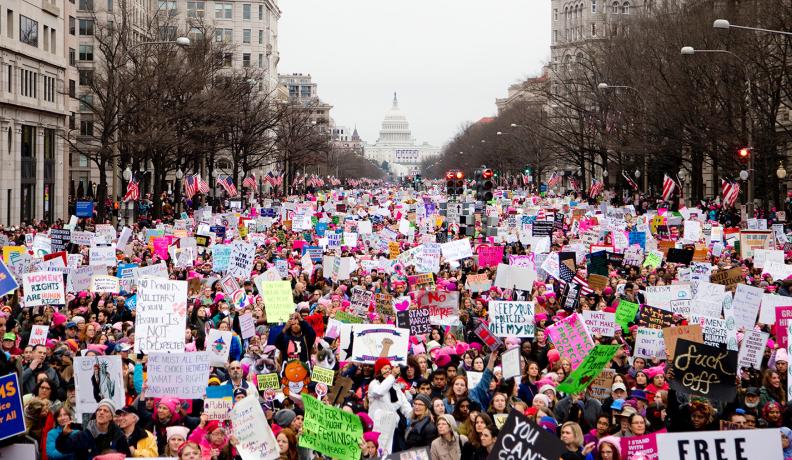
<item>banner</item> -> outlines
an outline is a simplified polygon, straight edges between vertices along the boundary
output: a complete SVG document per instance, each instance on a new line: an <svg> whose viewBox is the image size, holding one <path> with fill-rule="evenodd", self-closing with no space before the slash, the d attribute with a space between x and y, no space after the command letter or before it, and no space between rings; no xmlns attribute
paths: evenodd
<svg viewBox="0 0 792 460"><path fill-rule="evenodd" d="M187 294L187 281L177 281L155 278L143 278L138 280L137 303L135 327L135 351L144 353L155 352L183 352L185 343L184 337L186 326Z"/></svg>
<svg viewBox="0 0 792 460"><path fill-rule="evenodd" d="M430 311L430 321L432 325L451 326L459 325L459 291L453 291L449 292L445 291L421 291L416 298L416 302L419 308L428 308Z"/></svg>
<svg viewBox="0 0 792 460"><path fill-rule="evenodd" d="M23 306L28 307L47 305L65 305L65 298L63 276L60 272L35 272L24 274L23 277L24 301Z"/></svg>
<svg viewBox="0 0 792 460"><path fill-rule="evenodd" d="M147 370L147 385L146 396L155 398L162 397L174 397L182 399L204 399L210 369L208 352L189 352L169 353L153 352L148 355Z"/></svg>
<svg viewBox="0 0 792 460"><path fill-rule="evenodd" d="M204 405L203 409L205 414L209 417L209 420L227 420L233 407L233 385L216 385L206 387L206 399L204 399Z"/></svg>
<svg viewBox="0 0 792 460"><path fill-rule="evenodd" d="M18 377L16 373L11 373L0 378L0 421L0 441L27 431L24 414L24 410L22 402L22 392L18 381ZM12 456L11 458L18 458Z"/></svg>
<svg viewBox="0 0 792 460"><path fill-rule="evenodd" d="M363 435L363 428L359 417L353 414L322 403L309 395L303 395L305 414L302 433L299 439L299 446L311 449L337 460L359 460L361 455L360 442Z"/></svg>
<svg viewBox="0 0 792 460"><path fill-rule="evenodd" d="M762 429L719 431L708 431L661 433L657 434L657 443L659 455L659 460L701 460L705 459L718 460L761 460L780 459L784 458L781 442L781 435L777 428Z"/></svg>
<svg viewBox="0 0 792 460"><path fill-rule="evenodd" d="M488 313L490 321L490 331L495 335L499 337L505 337L512 336L521 338L526 337L530 338L534 337L534 330L535 326L534 317L534 306L533 302L521 301L491 301L489 304Z"/></svg>
<svg viewBox="0 0 792 460"><path fill-rule="evenodd" d="M75 356L74 361L74 373L76 396L76 415L75 420L82 420L83 415L92 415L102 399L111 399L117 408L123 407L125 403L125 390L122 372L122 361L120 356Z"/></svg>
<svg viewBox="0 0 792 460"><path fill-rule="evenodd" d="M243 460L277 460L280 456L279 448L275 437L268 423L257 397L250 395L235 404L231 414L233 435L239 440L235 447ZM302 396L304 400L308 396Z"/></svg>
<svg viewBox="0 0 792 460"><path fill-rule="evenodd" d="M567 450L559 438L534 423L524 415L513 409L501 429L494 446L486 460L517 459L558 459Z"/></svg>
<svg viewBox="0 0 792 460"><path fill-rule="evenodd" d="M620 347L619 345L596 345L585 357L578 367L573 366L573 371L565 380L558 385L558 390L568 394L575 394L584 391L603 370L613 357Z"/></svg>
<svg viewBox="0 0 792 460"><path fill-rule="evenodd" d="M409 330L397 328L389 325L353 324L352 329L354 340L351 361L372 364L380 357L386 357L394 364L406 364L409 335Z"/></svg>
<svg viewBox="0 0 792 460"><path fill-rule="evenodd" d="M262 281L258 286L264 300L267 319L268 324L285 323L294 312L295 308L290 281Z"/></svg>
<svg viewBox="0 0 792 460"><path fill-rule="evenodd" d="M724 350L711 346L697 343L682 339L678 339L676 345L675 356L672 363L675 379L670 382L671 387L679 392L725 402L732 401L736 394L735 380L737 365L737 352Z"/></svg>
<svg viewBox="0 0 792 460"><path fill-rule="evenodd" d="M586 329L585 325L577 314L573 314L568 317L545 329L548 336L558 350L561 357L570 360L573 369L579 366L594 346L594 344Z"/></svg>

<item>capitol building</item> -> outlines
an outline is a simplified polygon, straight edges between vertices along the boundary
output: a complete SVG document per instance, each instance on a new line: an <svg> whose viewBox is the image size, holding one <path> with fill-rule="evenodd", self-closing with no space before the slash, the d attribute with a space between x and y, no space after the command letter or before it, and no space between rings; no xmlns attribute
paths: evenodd
<svg viewBox="0 0 792 460"><path fill-rule="evenodd" d="M440 154L440 149L425 142L418 146L412 136L406 116L399 109L397 96L395 92L391 109L387 112L381 126L378 140L373 145L367 144L364 147L365 156L381 165L386 161L390 171L397 176L406 176L418 173L420 169L420 163L425 159Z"/></svg>

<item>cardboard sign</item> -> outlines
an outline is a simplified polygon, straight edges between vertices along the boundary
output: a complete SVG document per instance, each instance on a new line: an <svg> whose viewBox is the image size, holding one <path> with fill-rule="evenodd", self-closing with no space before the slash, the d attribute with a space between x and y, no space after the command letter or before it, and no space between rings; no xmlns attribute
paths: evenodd
<svg viewBox="0 0 792 460"><path fill-rule="evenodd" d="M738 267L725 270L718 270L711 275L711 283L725 285L727 291L733 291L736 289L737 285L743 282L743 277L742 268Z"/></svg>
<svg viewBox="0 0 792 460"><path fill-rule="evenodd" d="M501 429L495 445L486 459L491 460L498 460L506 458L545 459L558 459L566 450L564 444L555 436L533 422L518 411L512 410Z"/></svg>
<svg viewBox="0 0 792 460"><path fill-rule="evenodd" d="M759 460L780 459L784 458L781 442L781 437L777 428L723 431L708 431L661 433L657 434L657 440L659 460L694 460L711 459L734 460Z"/></svg>
<svg viewBox="0 0 792 460"><path fill-rule="evenodd" d="M680 325L663 329L663 337L667 353L668 360L673 360L675 353L677 340L682 339L697 343L704 343L703 334L701 325L695 324L697 325Z"/></svg>
<svg viewBox="0 0 792 460"><path fill-rule="evenodd" d="M707 398L725 402L733 400L736 394L735 379L737 367L738 352L722 350L718 348L681 339L677 339L675 354L672 364L675 377L670 383L675 390L686 394L702 396Z"/></svg>
<svg viewBox="0 0 792 460"><path fill-rule="evenodd" d="M534 306L533 302L499 301L491 301L489 305L488 313L490 321L489 327L491 332L498 337L534 337Z"/></svg>
<svg viewBox="0 0 792 460"><path fill-rule="evenodd" d="M611 391L616 371L613 369L606 368L595 378L589 387L590 395L602 403L611 396Z"/></svg>
<svg viewBox="0 0 792 460"><path fill-rule="evenodd" d="M138 281L137 304L135 326L135 350L143 353L158 352L171 352L178 353L184 351L184 337L186 325L187 297L187 282L161 279L157 278L143 278Z"/></svg>
<svg viewBox="0 0 792 460"><path fill-rule="evenodd" d="M584 391L602 371L607 364L608 364L620 347L619 345L596 345L585 357L578 367L573 366L573 372L562 382L558 386L558 390L570 394L575 394Z"/></svg>
<svg viewBox="0 0 792 460"><path fill-rule="evenodd" d="M352 330L354 339L353 344L351 361L372 364L380 357L386 357L394 364L406 364L410 330L387 325L354 324Z"/></svg>
<svg viewBox="0 0 792 460"><path fill-rule="evenodd" d="M299 439L299 446L311 449L335 459L342 460L360 460L361 450L359 442L363 435L363 430L360 418L356 415L322 403L309 395L303 395L305 414L303 430Z"/></svg>
<svg viewBox="0 0 792 460"><path fill-rule="evenodd" d="M203 399L210 370L209 357L208 352L177 352L171 353L153 352L148 354L147 371L147 387L146 396L151 397L174 397L182 399Z"/></svg>
<svg viewBox="0 0 792 460"><path fill-rule="evenodd" d="M546 332L548 336L558 350L561 357L570 360L573 368L578 367L593 348L594 344L586 329L585 325L581 319L577 314L572 314L566 318L547 328Z"/></svg>
<svg viewBox="0 0 792 460"><path fill-rule="evenodd" d="M46 305L65 305L65 296L63 276L60 272L35 272L23 274L24 304L25 307L30 307Z"/></svg>
<svg viewBox="0 0 792 460"><path fill-rule="evenodd" d="M25 423L24 408L22 402L22 391L19 384L17 374L13 372L0 378L0 417L2 417L2 423L0 423L0 441L28 431ZM18 458L12 456L8 458Z"/></svg>
<svg viewBox="0 0 792 460"><path fill-rule="evenodd" d="M615 314L615 320L617 324L621 326L623 331L626 332L629 330L629 323L634 322L640 306L638 303L633 303L623 299L620 299Z"/></svg>
<svg viewBox="0 0 792 460"><path fill-rule="evenodd" d="M33 325L32 327L28 345L44 345L46 342L49 329L49 325Z"/></svg>
<svg viewBox="0 0 792 460"><path fill-rule="evenodd" d="M286 322L295 309L290 281L264 281L258 284L258 278L256 278L256 283L264 299L268 324L282 323Z"/></svg>

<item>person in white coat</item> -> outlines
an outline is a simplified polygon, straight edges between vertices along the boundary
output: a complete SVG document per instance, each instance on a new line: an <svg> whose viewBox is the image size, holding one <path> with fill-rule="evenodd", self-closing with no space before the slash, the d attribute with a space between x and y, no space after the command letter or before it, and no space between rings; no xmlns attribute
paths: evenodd
<svg viewBox="0 0 792 460"><path fill-rule="evenodd" d="M368 392L368 412L374 423L374 431L380 433L379 446L384 455L391 454L393 447L393 438L400 419L398 411L406 418L410 416L411 406L400 385L395 383L400 370L399 366L393 366L387 358L381 357L376 360L374 365L375 377L369 385Z"/></svg>

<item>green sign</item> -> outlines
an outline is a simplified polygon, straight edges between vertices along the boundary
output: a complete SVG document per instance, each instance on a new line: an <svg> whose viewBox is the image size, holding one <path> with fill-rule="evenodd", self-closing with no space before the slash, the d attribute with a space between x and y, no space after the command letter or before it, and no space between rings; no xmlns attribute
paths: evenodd
<svg viewBox="0 0 792 460"><path fill-rule="evenodd" d="M662 264L662 253L658 253L653 251L646 255L643 265L645 267L652 269L656 268Z"/></svg>
<svg viewBox="0 0 792 460"><path fill-rule="evenodd" d="M617 307L615 314L615 320L622 328L625 333L629 330L628 323L635 321L635 318L640 306L638 303L634 303L621 299Z"/></svg>
<svg viewBox="0 0 792 460"><path fill-rule="evenodd" d="M582 362L562 383L558 385L558 390L568 394L576 394L585 390L600 374L604 368L611 360L620 347L620 345L596 345L589 353Z"/></svg>
<svg viewBox="0 0 792 460"><path fill-rule="evenodd" d="M344 311L336 311L334 318L339 321L343 323L352 324L361 324L365 321L361 318Z"/></svg>
<svg viewBox="0 0 792 460"><path fill-rule="evenodd" d="M264 301L268 324L283 323L289 320L290 315L294 313L295 309L291 285L289 281L265 281L260 284L263 290L262 294Z"/></svg>
<svg viewBox="0 0 792 460"><path fill-rule="evenodd" d="M305 394L301 396L304 404L305 414L302 434L299 439L299 446L311 449L337 460L359 460L361 455L360 442L363 435L363 431L360 418L353 414L322 403L309 395Z"/></svg>

